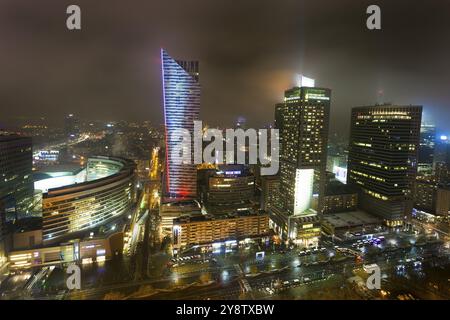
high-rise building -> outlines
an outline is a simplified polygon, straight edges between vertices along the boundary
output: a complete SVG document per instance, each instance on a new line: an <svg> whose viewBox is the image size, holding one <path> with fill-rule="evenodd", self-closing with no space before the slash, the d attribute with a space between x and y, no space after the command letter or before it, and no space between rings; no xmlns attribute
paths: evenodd
<svg viewBox="0 0 450 320"><path fill-rule="evenodd" d="M446 168L450 168L450 141L449 141L447 136L443 135L442 134L435 142L435 147L434 160L435 164L438 163L443 163L448 167Z"/></svg>
<svg viewBox="0 0 450 320"><path fill-rule="evenodd" d="M420 143L418 159L418 172L429 175L432 174L434 158L436 131L436 126L427 124L422 124L420 130Z"/></svg>
<svg viewBox="0 0 450 320"><path fill-rule="evenodd" d="M33 187L32 170L32 141L30 137L23 137L15 135L0 135L0 198L5 200L6 220L17 218L21 218L27 216L31 209L33 201L33 195L34 191Z"/></svg>
<svg viewBox="0 0 450 320"><path fill-rule="evenodd" d="M70 140L74 140L78 138L80 133L79 121L77 117L73 114L68 114L65 119L64 122L64 127L66 138Z"/></svg>
<svg viewBox="0 0 450 320"><path fill-rule="evenodd" d="M438 188L437 192L436 201L436 214L440 216L446 217L450 217L450 187L448 186L443 186Z"/></svg>
<svg viewBox="0 0 450 320"><path fill-rule="evenodd" d="M428 213L434 214L436 210L436 200L437 196L438 184L433 176L427 176L417 176L415 184L414 193L414 208L424 211Z"/></svg>
<svg viewBox="0 0 450 320"><path fill-rule="evenodd" d="M261 179L261 208L266 211L269 212L271 207L274 205L276 193L278 192L279 188L279 177L278 175L274 175L272 176L262 176Z"/></svg>
<svg viewBox="0 0 450 320"><path fill-rule="evenodd" d="M358 202L358 193L351 187L336 180L334 180L327 183L325 195L324 200L324 206L323 213L325 214L352 211L356 210Z"/></svg>
<svg viewBox="0 0 450 320"><path fill-rule="evenodd" d="M166 158L165 183L166 195L171 198L192 198L197 196L197 184L196 180L197 176L196 167L194 164L181 164L176 162L173 153L180 142L179 138L173 133L177 130L182 129L188 130L192 138L194 130L194 120L199 120L200 104L199 66L197 61L178 61L169 56L165 50L161 48L162 71L165 126ZM191 159L193 159L193 144L191 144Z"/></svg>
<svg viewBox="0 0 450 320"><path fill-rule="evenodd" d="M397 226L402 224L405 216L409 215L412 210L412 202L413 188L417 172L418 152L422 110L422 106L410 106L376 105L377 106L357 107L352 109L348 167L348 183L359 189L360 193L359 203L363 209L382 218L388 226Z"/></svg>
<svg viewBox="0 0 450 320"><path fill-rule="evenodd" d="M205 192L204 201L208 213L213 214L221 214L232 213L236 211L249 210L253 207L255 192L255 177L245 165L221 165L215 173L209 177Z"/></svg>
<svg viewBox="0 0 450 320"><path fill-rule="evenodd" d="M295 87L285 92L285 101L277 105L275 113L276 126L280 131L280 192L285 195L285 206L290 214L299 214L310 208L313 191L323 198L325 185L329 114L331 90L319 88L301 87Z"/></svg>
<svg viewBox="0 0 450 320"><path fill-rule="evenodd" d="M435 173L434 175L437 183L440 184L448 184L449 180L449 172L447 164L444 162L436 162L435 165L435 170L434 168Z"/></svg>
<svg viewBox="0 0 450 320"><path fill-rule="evenodd" d="M320 218L317 214L322 212L326 178L327 146L331 90L322 88L302 86L285 91L284 102L276 105L275 114L275 124L280 136L280 184L275 206L272 210L272 221L276 226L283 239L291 239L302 245L309 245L312 241L316 241L320 233L319 222ZM312 209L313 196L318 197L317 211ZM314 230L309 230L310 226Z"/></svg>

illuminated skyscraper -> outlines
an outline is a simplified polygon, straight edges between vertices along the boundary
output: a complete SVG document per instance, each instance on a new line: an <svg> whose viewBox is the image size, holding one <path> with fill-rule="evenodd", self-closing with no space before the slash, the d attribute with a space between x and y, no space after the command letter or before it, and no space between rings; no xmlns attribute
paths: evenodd
<svg viewBox="0 0 450 320"><path fill-rule="evenodd" d="M327 153L328 127L331 90L327 89L304 87L296 87L285 92L285 102L276 105L276 125L280 132L280 140L281 144L280 157L280 192L285 195L285 206L290 214L299 214L311 207L311 200L313 192L323 196L323 191L325 187L325 178Z"/></svg>
<svg viewBox="0 0 450 320"><path fill-rule="evenodd" d="M422 111L422 106L410 106L376 105L378 106L358 107L352 109L348 169L348 183L360 190L360 203L362 208L369 212L377 215L384 219L385 223L390 226L401 225L405 216L411 213L412 205L413 186L417 172L420 130Z"/></svg>
<svg viewBox="0 0 450 320"><path fill-rule="evenodd" d="M173 157L173 153L180 140L172 135L178 129L185 129L189 131L191 137L193 137L194 127L194 120L199 120L200 104L199 66L197 61L177 61L170 57L165 50L161 49L163 92L164 103L166 152L166 168L165 175L166 195L172 198L187 198L196 197L197 193L197 177L196 166L193 164L178 164ZM191 143L191 159L193 159L193 146Z"/></svg>
<svg viewBox="0 0 450 320"><path fill-rule="evenodd" d="M448 184L448 174L450 167L450 142L447 135L442 135L437 139L435 144L434 163L434 173L438 179L439 183Z"/></svg>
<svg viewBox="0 0 450 320"><path fill-rule="evenodd" d="M320 216L316 213L321 213L323 206L323 200L325 189L325 182L329 117L331 90L314 87L313 79L306 86L295 87L285 92L284 102L276 105L275 116L276 125L280 135L280 181L278 198L275 202L273 221L284 231L280 232L283 238L287 238L298 240L300 244L311 244L310 240L320 235ZM318 206L313 210L313 196L318 197Z"/></svg>
<svg viewBox="0 0 450 320"><path fill-rule="evenodd" d="M32 205L34 188L32 174L32 139L29 137L24 137L13 135L0 136L0 199L4 199L4 206L6 213L6 220L25 217L29 214Z"/></svg>
<svg viewBox="0 0 450 320"><path fill-rule="evenodd" d="M434 156L436 139L436 126L427 124L422 124L420 130L420 142L418 162L418 171L425 174L431 174L433 168Z"/></svg>
<svg viewBox="0 0 450 320"><path fill-rule="evenodd" d="M80 134L79 120L73 115L75 114L70 114L68 115L67 115L64 122L64 126L66 137L66 138L70 140L74 140L78 138Z"/></svg>

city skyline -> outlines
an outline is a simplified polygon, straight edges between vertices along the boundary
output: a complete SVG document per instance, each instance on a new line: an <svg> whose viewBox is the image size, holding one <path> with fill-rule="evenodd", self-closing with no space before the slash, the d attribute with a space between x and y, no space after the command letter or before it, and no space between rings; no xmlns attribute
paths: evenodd
<svg viewBox="0 0 450 320"><path fill-rule="evenodd" d="M378 101L404 105L424 105L425 120L433 119L439 129L450 119L449 96L446 86L449 66L444 57L448 55L449 47L444 38L449 11L442 1L427 2L427 10L420 10L420 3L379 1L383 10L383 29L372 33L365 28L365 2L346 1L337 5L335 1L307 2L288 1L283 7L277 7L270 1L258 2L258 13L250 11L255 2L243 3L240 11L234 11L231 3L223 3L218 7L201 0L193 8L178 8L175 1L166 4L139 2L127 11L135 18L125 20L120 14L122 5L114 5L111 10L103 10L109 6L101 1L95 4L79 1L83 14L83 29L76 33L71 33L59 24L64 18L65 3L56 5L44 0L39 8L25 19L0 19L0 33L6 40L1 55L5 78L0 84L1 110L14 119L22 117L35 119L44 116L52 123L58 123L66 114L75 112L82 118L113 120L130 120L147 119L159 124L163 122L159 61L159 49L164 46L175 56L199 61L203 65L201 85L203 89L201 119L214 126L222 124L230 126L240 117L246 119L250 126L261 127L272 122L272 105L281 99L284 88L295 86L297 72L316 79L318 86L331 88L334 93L331 117L339 119L331 124L330 131L347 136L351 107L374 104ZM7 2L2 3L1 13L21 17L32 10L31 5ZM319 7L324 24L320 24L316 13ZM419 26L410 21L423 21ZM0 125L9 125L3 118ZM20 85L27 85L28 89L22 90ZM33 40L28 36L33 29Z"/></svg>
<svg viewBox="0 0 450 320"><path fill-rule="evenodd" d="M278 300L450 300L450 201L450 72L449 53L450 5L440 1L380 0L375 4L368 0L291 0L275 1L180 0L120 2L80 0L76 2L41 0L33 9L25 2L5 0L0 4L0 65L4 77L0 77L0 293L1 300L176 300L163 314L208 316L220 312L209 303L220 303L221 315L281 314Z"/></svg>

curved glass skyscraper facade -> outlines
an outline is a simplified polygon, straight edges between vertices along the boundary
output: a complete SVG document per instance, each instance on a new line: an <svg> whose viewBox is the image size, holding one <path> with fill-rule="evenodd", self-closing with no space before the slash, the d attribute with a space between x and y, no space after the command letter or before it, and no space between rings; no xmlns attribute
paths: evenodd
<svg viewBox="0 0 450 320"><path fill-rule="evenodd" d="M165 125L166 147L166 195L172 198L187 198L197 196L196 185L196 166L193 164L178 164L173 157L173 153L180 141L173 133L178 129L185 129L189 131L192 140L194 129L194 120L199 120L200 104L200 90L198 66L198 61L177 61L170 57L164 49L161 49L162 73ZM191 144L191 159L193 159L193 147Z"/></svg>

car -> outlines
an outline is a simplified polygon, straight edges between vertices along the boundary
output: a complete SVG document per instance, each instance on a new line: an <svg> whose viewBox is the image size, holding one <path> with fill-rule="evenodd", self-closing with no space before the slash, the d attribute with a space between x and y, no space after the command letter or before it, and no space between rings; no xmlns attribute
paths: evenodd
<svg viewBox="0 0 450 320"><path fill-rule="evenodd" d="M312 280L311 279L307 277L304 277L304 282L308 282Z"/></svg>
<svg viewBox="0 0 450 320"><path fill-rule="evenodd" d="M293 281L294 283L298 283L301 281L298 279L294 279Z"/></svg>
<svg viewBox="0 0 450 320"><path fill-rule="evenodd" d="M283 285L288 285L291 283L289 281L285 281L284 280Z"/></svg>

